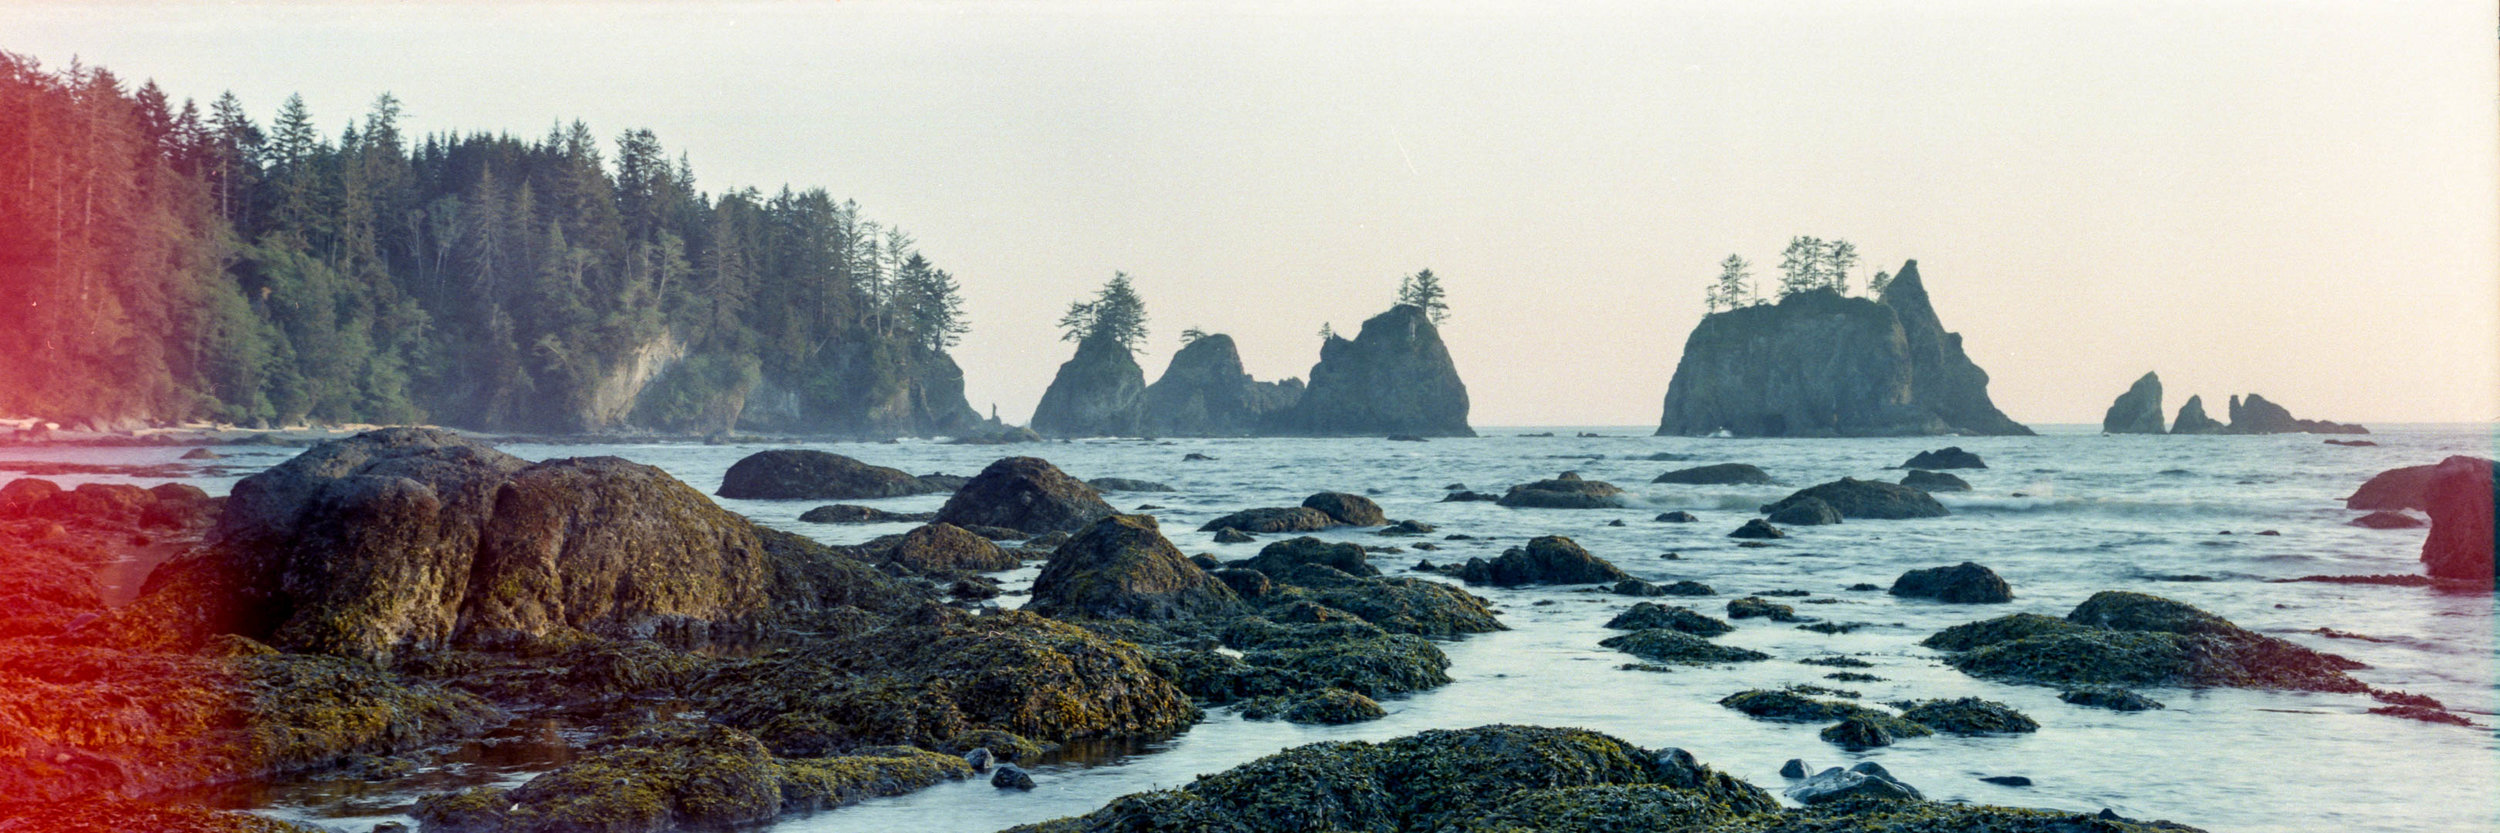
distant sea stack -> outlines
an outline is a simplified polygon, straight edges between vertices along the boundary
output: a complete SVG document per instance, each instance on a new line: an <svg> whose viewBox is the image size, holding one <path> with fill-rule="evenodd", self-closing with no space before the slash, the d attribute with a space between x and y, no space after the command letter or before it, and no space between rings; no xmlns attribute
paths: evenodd
<svg viewBox="0 0 2500 833"><path fill-rule="evenodd" d="M2368 434L2367 428L2356 424L2345 424L2319 420L2296 419L2286 408L2269 401L2252 392L2244 398L2235 396L2229 402L2229 433L2240 434L2310 433L2315 434Z"/></svg>
<svg viewBox="0 0 2500 833"><path fill-rule="evenodd" d="M1709 435L1723 430L1741 437L1804 437L1939 435L2027 435L2033 432L1998 411L1986 395L1987 374L1967 358L1959 335L1944 331L1924 291L1915 261L1908 261L1877 300L1845 296L1827 289L1795 293L1772 305L1756 305L1707 315L1689 336L1668 390L1658 435Z"/></svg>
<svg viewBox="0 0 2500 833"><path fill-rule="evenodd" d="M1146 387L1142 373L1129 348L1115 339L1099 336L1082 339L1073 358L1063 364L1035 410L1030 426L1042 435L1054 437L1131 436L1138 434L1140 408Z"/></svg>
<svg viewBox="0 0 2500 833"><path fill-rule="evenodd" d="M1436 329L1423 309L1403 303L1364 322L1355 340L1332 336L1322 346L1320 362L1312 369L1308 386L1294 407L1279 414L1266 433L1311 436L1413 435L1474 437L1467 421L1469 402L1466 390Z"/></svg>
<svg viewBox="0 0 2500 833"><path fill-rule="evenodd" d="M1304 394L1304 385L1298 378L1278 382L1258 382L1245 372L1234 341L1229 335L1215 334L1198 338L1177 351L1161 377L1144 391L1139 428L1149 436L1251 436L1272 415L1291 409Z"/></svg>
<svg viewBox="0 0 2500 833"><path fill-rule="evenodd" d="M2218 434L2227 432L2228 426L2224 423L2211 419L2204 410L2200 396L2192 395L2181 407L2172 425L2170 434Z"/></svg>
<svg viewBox="0 0 2500 833"><path fill-rule="evenodd" d="M2103 428L2104 434L2163 434L2164 430L2161 383L2155 373L2148 372L2134 383L2127 392L2118 397L2105 414Z"/></svg>

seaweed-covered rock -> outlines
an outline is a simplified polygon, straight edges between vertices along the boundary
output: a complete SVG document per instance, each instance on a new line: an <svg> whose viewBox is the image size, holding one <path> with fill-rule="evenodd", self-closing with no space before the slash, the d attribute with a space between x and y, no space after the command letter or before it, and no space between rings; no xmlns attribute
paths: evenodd
<svg viewBox="0 0 2500 833"><path fill-rule="evenodd" d="M1354 692L1331 688L1295 700L1283 710L1281 715L1287 722L1315 725L1342 725L1377 719L1385 716L1386 712L1377 701Z"/></svg>
<svg viewBox="0 0 2500 833"><path fill-rule="evenodd" d="M2104 686L2087 686L2060 691L2059 700L2073 705L2127 712L2162 709L2167 707L2160 702L2128 689Z"/></svg>
<svg viewBox="0 0 2500 833"><path fill-rule="evenodd" d="M1837 524L1843 521L1842 515L1831 505L1816 497L1806 497L1798 499L1782 501L1781 505L1764 519L1769 524L1791 526L1808 526Z"/></svg>
<svg viewBox="0 0 2500 833"><path fill-rule="evenodd" d="M1274 669L1293 679L1288 687L1299 692L1333 687L1359 693L1372 698L1428 689L1449 683L1447 656L1428 640L1408 634L1363 633L1359 635L1329 634L1314 638L1306 632L1246 652L1241 659L1246 665Z"/></svg>
<svg viewBox="0 0 2500 833"><path fill-rule="evenodd" d="M956 491L938 512L936 520L963 526L995 526L1037 534L1062 531L1073 533L1115 512L1096 490L1044 460L1031 457L1007 457L994 462Z"/></svg>
<svg viewBox="0 0 2500 833"><path fill-rule="evenodd" d="M1729 533L1728 537L1747 539L1774 539L1787 537L1785 532L1764 519L1756 518L1749 520L1737 529Z"/></svg>
<svg viewBox="0 0 2500 833"><path fill-rule="evenodd" d="M1746 714L1754 718L1778 722L1809 723L1843 720L1852 717L1890 717L1881 711L1837 700L1819 699L1794 691L1753 689L1729 695L1719 701L1720 705Z"/></svg>
<svg viewBox="0 0 2500 833"><path fill-rule="evenodd" d="M1034 583L1032 599L1025 607L1039 614L1062 617L1131 618L1151 621L1238 612L1241 603L1224 582L1188 561L1160 532L1152 516L1113 515L1097 521L1055 551Z"/></svg>
<svg viewBox="0 0 2500 833"><path fill-rule="evenodd" d="M1414 578L1370 578L1302 591L1304 595L1320 603L1342 610L1391 632L1441 637L1506 630L1484 601L1451 584Z"/></svg>
<svg viewBox="0 0 2500 833"><path fill-rule="evenodd" d="M1722 621L1683 607L1662 605L1649 602L1640 602L1607 622L1604 627L1621 630L1633 630L1667 628L1702 637L1712 637L1732 631L1733 627Z"/></svg>
<svg viewBox="0 0 2500 833"><path fill-rule="evenodd" d="M1347 543L1333 543L1306 536L1268 544L1253 558L1231 565L1244 569L1256 570L1276 579L1298 584L1313 585L1331 584L1342 579L1326 574L1311 576L1305 574L1305 568L1313 566L1323 567L1347 577L1375 577L1381 575L1377 569L1368 563L1364 549L1358 545Z"/></svg>
<svg viewBox="0 0 2500 833"><path fill-rule="evenodd" d="M1650 628L1608 638L1600 642L1600 646L1622 651L1655 662L1694 665L1768 660L1769 655L1748 649L1717 645L1686 631L1670 628Z"/></svg>
<svg viewBox="0 0 2500 833"><path fill-rule="evenodd" d="M1986 465L1978 455L1955 446L1941 449L1919 452L1897 468L1934 470L1953 469L1986 469Z"/></svg>
<svg viewBox="0 0 2500 833"><path fill-rule="evenodd" d="M2500 527L2495 527L2495 505L2500 503L2500 482L2495 482L2493 461L2455 455L2438 464L2425 488L2425 507L2433 526L2423 545L2421 558L2431 576L2491 583L2495 577L2494 546L2500 546Z"/></svg>
<svg viewBox="0 0 2500 833"><path fill-rule="evenodd" d="M2076 608L2061 625L2021 615L1950 629L1927 640L1929 646L1961 651L1947 661L1972 676L2051 685L2214 686L2357 692L2367 687L2343 673L2362 666L2350 660L2244 630L2219 617L2174 601L2127 591L2102 591Z"/></svg>
<svg viewBox="0 0 2500 833"><path fill-rule="evenodd" d="M1697 829L1722 820L1731 812L1725 805L1681 788L1651 784L1631 785L1610 784L1524 791L1487 815L1447 829L1455 833L1611 833L1628 830L1674 830Z"/></svg>
<svg viewBox="0 0 2500 833"><path fill-rule="evenodd" d="M1803 621L1790 606L1771 602L1761 598L1750 596L1729 601L1727 605L1729 619L1766 618L1776 622L1793 623Z"/></svg>
<svg viewBox="0 0 2500 833"><path fill-rule="evenodd" d="M1000 547L988 539L951 524L940 522L923 525L905 534L891 546L882 550L878 555L884 560L923 572L966 571L984 572L1011 569L1022 563L1016 554Z"/></svg>
<svg viewBox="0 0 2500 833"><path fill-rule="evenodd" d="M1363 496L1339 492L1322 492L1311 495L1302 502L1303 507L1320 511L1339 523L1352 526L1380 526L1388 523L1388 519L1377 503Z"/></svg>
<svg viewBox="0 0 2500 833"><path fill-rule="evenodd" d="M1235 530L1246 533L1270 533L1315 531L1343 525L1339 521L1324 512L1304 506L1250 509L1232 513L1210 521L1200 527L1201 531Z"/></svg>
<svg viewBox="0 0 2500 833"><path fill-rule="evenodd" d="M732 464L715 494L732 499L791 499L844 500L885 498L937 492L945 490L898 469L868 464L846 456L810 449L774 449L754 453Z"/></svg>
<svg viewBox="0 0 2500 833"><path fill-rule="evenodd" d="M2040 635L2073 632L2084 627L2059 618L2029 613L2019 613L1950 627L1921 641L1923 646L1948 651L1967 651L1978 647Z"/></svg>
<svg viewBox="0 0 2500 833"><path fill-rule="evenodd" d="M2224 619L2189 605L2165 598L2128 591L2100 591L2068 613L2067 621L2081 625L2127 631L2158 631L2180 634L2253 635Z"/></svg>
<svg viewBox="0 0 2500 833"><path fill-rule="evenodd" d="M107 794L92 794L66 800L12 803L0 799L0 818L7 818L14 829L47 833L122 833L126 831L151 831L155 833L322 833L323 829L237 810L215 810L199 807L154 804Z"/></svg>
<svg viewBox="0 0 2500 833"><path fill-rule="evenodd" d="M1213 541L1220 544L1241 543L1248 543L1257 540L1255 536L1236 528L1226 527L1215 531Z"/></svg>
<svg viewBox="0 0 2500 833"><path fill-rule="evenodd" d="M935 519L935 513L901 513L865 506L849 504L831 504L810 509L800 515L799 520L804 522L834 524L894 523L925 523Z"/></svg>
<svg viewBox="0 0 2500 833"><path fill-rule="evenodd" d="M1966 735L2030 733L2038 730L2038 723L2003 703L1976 698L1967 697L1950 700L1936 699L1911 704L1904 708L1900 717L1947 734Z"/></svg>
<svg viewBox="0 0 2500 833"><path fill-rule="evenodd" d="M1927 492L1896 484L1845 478L1808 488L1761 508L1765 514L1775 514L1789 505L1809 499L1817 499L1831 505L1843 518L1862 519L1907 519L1945 516L1950 513Z"/></svg>
<svg viewBox="0 0 2500 833"><path fill-rule="evenodd" d="M1556 478L1514 486L1497 501L1501 506L1527 508L1559 508L1570 509L1619 508L1623 506L1622 490L1610 483L1582 479L1576 472L1564 472Z"/></svg>
<svg viewBox="0 0 2500 833"><path fill-rule="evenodd" d="M1870 762L1848 770L1835 767L1827 769L1788 788L1784 793L1802 804L1810 806L1842 802L1855 799L1895 802L1922 801L1924 797L1918 790L1893 778L1880 767ZM1976 829L1971 828L1941 827L1937 830Z"/></svg>
<svg viewBox="0 0 2500 833"><path fill-rule="evenodd" d="M1513 586L1536 584L1583 584L1621 581L1632 577L1610 563L1589 553L1569 538L1558 536L1543 536L1531 540L1525 547L1512 547L1491 562L1477 557L1461 567L1457 576L1468 583Z"/></svg>
<svg viewBox="0 0 2500 833"><path fill-rule="evenodd" d="M1973 604L2010 602L2013 597L2010 586L1990 569L1972 562L1964 562L1955 566L1911 570L1900 576L1888 591L1891 595L1907 597L1928 598L1950 603Z"/></svg>
<svg viewBox="0 0 2500 833"><path fill-rule="evenodd" d="M1723 463L1681 469L1663 473L1651 482L1662 484L1701 485L1767 485L1773 482L1769 475L1754 465L1738 463Z"/></svg>
<svg viewBox="0 0 2500 833"><path fill-rule="evenodd" d="M1965 492L1973 490L1971 484L1959 477L1950 473L1913 470L1905 474L1899 485L1927 492Z"/></svg>

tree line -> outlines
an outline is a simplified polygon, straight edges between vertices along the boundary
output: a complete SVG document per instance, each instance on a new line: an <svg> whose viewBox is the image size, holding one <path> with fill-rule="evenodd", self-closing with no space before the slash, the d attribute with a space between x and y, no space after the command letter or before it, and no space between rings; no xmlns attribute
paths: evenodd
<svg viewBox="0 0 2500 833"><path fill-rule="evenodd" d="M1845 296L1850 290L1850 272L1856 267L1859 257L1854 244L1844 239L1825 240L1810 236L1795 236L1782 253L1776 298L1765 298L1754 281L1751 271L1752 264L1736 253L1721 262L1720 275L1706 288L1705 301L1708 312L1737 309L1816 290L1828 290ZM1880 295L1890 282L1890 274L1879 269L1868 281L1868 295Z"/></svg>
<svg viewBox="0 0 2500 833"><path fill-rule="evenodd" d="M700 191L685 155L672 156L649 130L627 131L606 144L578 121L533 140L486 134L406 136L400 102L386 94L334 133L322 131L300 97L290 97L263 127L230 92L203 108L146 82L134 89L106 70L76 65L54 72L23 56L0 52L0 358L0 413L114 420L212 420L249 425L423 421L508 430L600 430L601 383L639 350L683 356L641 401L635 424L669 428L725 393L741 396L768 380L802 398L842 395L830 382L830 354L866 343L905 358L941 354L967 331L957 279L920 253L911 235L817 189Z"/></svg>
<svg viewBox="0 0 2500 833"><path fill-rule="evenodd" d="M1064 341L1082 342L1097 338L1110 340L1133 352L1148 336L1144 303L1126 272L1115 272L1115 276L1090 298L1073 301L1059 322ZM1446 289L1429 267L1401 278L1395 304L1417 306L1437 325L1447 322L1449 312ZM1209 335L1202 327L1192 326L1183 330L1180 336L1185 346ZM1323 340L1336 337L1332 327L1324 323L1320 334Z"/></svg>

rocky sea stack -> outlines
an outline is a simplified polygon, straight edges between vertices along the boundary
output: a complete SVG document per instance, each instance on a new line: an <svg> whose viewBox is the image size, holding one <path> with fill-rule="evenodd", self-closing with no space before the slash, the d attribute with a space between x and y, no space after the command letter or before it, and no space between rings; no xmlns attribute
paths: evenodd
<svg viewBox="0 0 2500 833"><path fill-rule="evenodd" d="M1114 338L1095 336L1081 340L1074 356L1062 365L1037 406L1030 425L1035 431L1049 437L1128 436L1139 434L1140 410L1146 389L1143 373L1129 348Z"/></svg>
<svg viewBox="0 0 2500 833"><path fill-rule="evenodd" d="M1322 345L1320 362L1312 368L1309 385L1293 408L1279 413L1267 433L1303 436L1475 436L1467 421L1469 406L1467 391L1433 323L1423 308L1402 304L1364 322L1355 340L1332 336Z"/></svg>
<svg viewBox="0 0 2500 833"><path fill-rule="evenodd" d="M2104 434L2164 434L2161 382L2155 373L2149 372L2140 378L2109 407L2102 425Z"/></svg>
<svg viewBox="0 0 2500 833"><path fill-rule="evenodd" d="M1211 334L1192 341L1174 354L1162 377L1144 390L1139 428L1148 436L1250 436L1258 433L1264 421L1295 406L1305 390L1299 379L1270 382L1255 381L1244 369L1234 341L1229 335Z"/></svg>
<svg viewBox="0 0 2500 833"><path fill-rule="evenodd" d="M2033 432L1997 411L1986 393L1987 376L1964 352L1959 334L1944 331L1924 290L1914 261L1909 261L1876 301L1823 290L1794 293L1774 304L1761 304L1707 315L1689 336L1668 390L1658 436L1699 436L1725 431L1738 436L1795 437L1938 435L2026 435Z"/></svg>

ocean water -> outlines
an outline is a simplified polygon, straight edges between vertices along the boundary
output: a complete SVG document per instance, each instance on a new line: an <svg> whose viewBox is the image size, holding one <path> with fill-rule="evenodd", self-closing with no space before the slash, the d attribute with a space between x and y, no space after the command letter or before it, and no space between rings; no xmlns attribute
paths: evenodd
<svg viewBox="0 0 2500 833"><path fill-rule="evenodd" d="M1513 723L1590 727L1647 746L1675 746L1776 793L1781 762L1800 757L1814 768L1874 759L1933 798L2169 819L2218 831L2320 830L2449 831L2500 829L2500 743L2491 729L2436 725L2365 713L2376 703L2357 695L2230 690L2147 689L2167 710L2124 714L2063 704L2051 688L2000 684L1962 676L1916 642L1948 626L2017 611L2061 615L2097 590L2130 589L2187 601L2251 629L2368 664L2352 675L2372 685L2430 695L2488 727L2499 704L2492 595L2411 588L2270 581L2312 574L2416 573L2423 531L2352 528L2340 499L2375 472L2461 454L2491 455L2490 426L2384 427L2363 449L2324 445L2319 436L2105 437L2087 427L2045 427L2041 437L1742 440L1650 437L1639 427L1488 429L1485 437L1404 444L1371 439L1100 440L1005 447L844 443L812 446L919 473L971 474L1006 453L1043 456L1078 477L1124 476L1173 484L1178 492L1108 494L1123 511L1148 502L1182 551L1245 559L1264 543L1217 545L1197 525L1238 508L1292 504L1321 489L1369 494L1394 518L1431 522L1440 532L1418 539L1384 539L1361 529L1319 535L1372 545L1434 541L1441 551L1374 554L1383 572L1498 553L1536 535L1563 534L1642 579L1704 581L1720 596L1669 600L1723 617L1725 601L1758 591L1799 589L1799 614L1870 626L1836 636L1750 619L1716 641L1770 653L1771 661L1659 673L1619 670L1631 657L1598 647L1607 620L1636 600L1572 588L1479 589L1513 630L1446 642L1454 684L1384 702L1386 719L1338 728L1244 721L1220 709L1181 736L1132 748L1077 750L1038 767L1029 794L967 781L775 823L774 833L988 829L1088 812L1121 794L1176 785L1291 746L1326 740L1391 738L1434 728ZM1926 737L1853 754L1818 739L1819 726L1758 722L1715 703L1730 692L1810 682L1862 692L1864 702L1973 695L2012 704L2043 725L2036 734L1988 738ZM410 781L373 785L310 781L206 790L194 799L360 831L404 813L414 791L474 783L517 783L542 766L554 727L520 727L506 744L448 751L440 768ZM1763 503L1840 476L1897 480L1909 455L1951 444L1982 454L1990 468L1959 472L1976 490L1938 495L1951 517L1797 528L1768 548L1740 548L1726 535ZM1544 510L1439 502L1448 483L1488 492L1569 470L1628 489L1633 506L1618 510ZM1990 566L2015 588L2010 605L1951 605L1843 589L1965 560ZM767 446L507 445L524 458L613 455L656 465L709 492L734 460ZM816 502L722 501L765 524L844 544L906 529L908 525L820 526L795 520ZM1781 481L1774 487L1693 487L1650 484L1661 471L1714 462L1752 462ZM119 464L170 462L179 449L61 449L0 456ZM1836 654L1860 657L1883 682L1839 684L1799 659ZM239 448L219 465L245 471L283 460L292 450ZM861 502L901 511L934 510L944 495ZM191 479L219 493L240 475L230 470ZM1666 510L1692 511L1700 524L1653 523ZM1995 774L2033 778L2027 789L1982 782ZM1035 567L1005 574L1011 590L1029 585ZM2321 627L2374 639L2326 638Z"/></svg>

